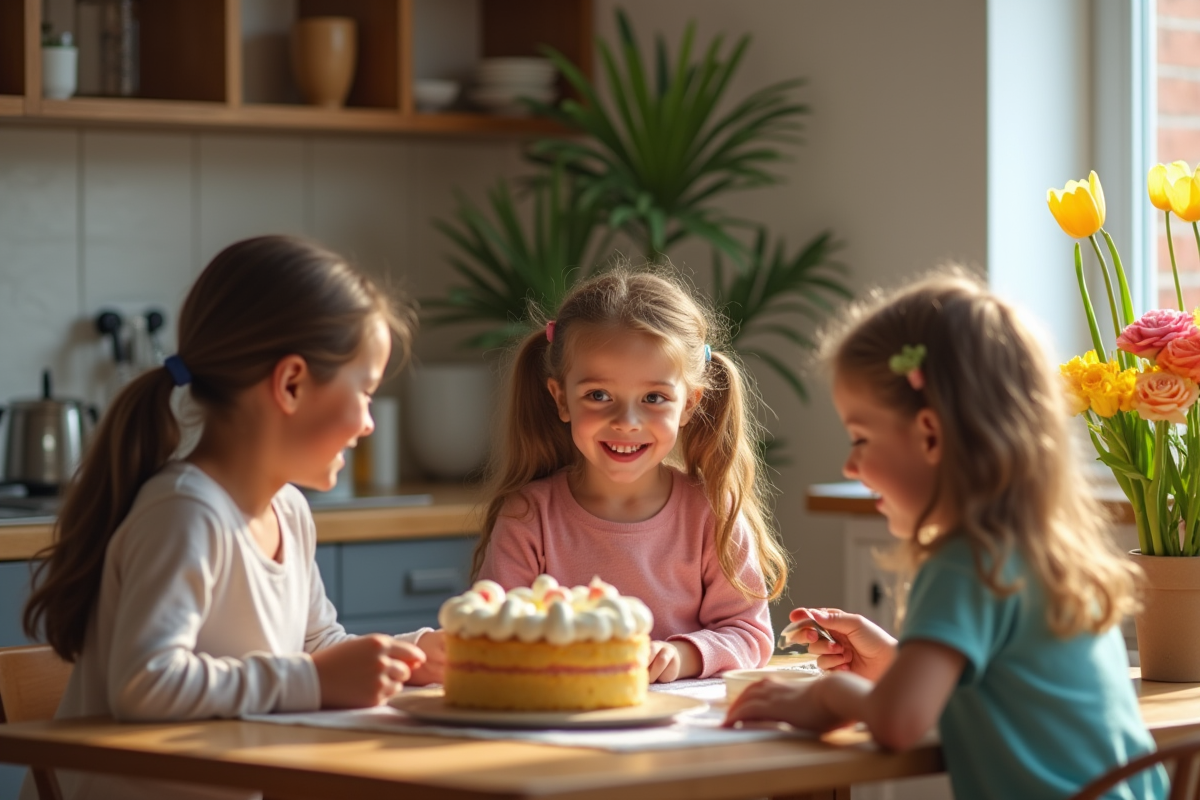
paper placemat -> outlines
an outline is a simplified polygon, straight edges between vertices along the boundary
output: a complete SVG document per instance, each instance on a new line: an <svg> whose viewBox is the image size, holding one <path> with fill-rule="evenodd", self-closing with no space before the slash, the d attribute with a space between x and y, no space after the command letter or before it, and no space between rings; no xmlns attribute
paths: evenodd
<svg viewBox="0 0 1200 800"><path fill-rule="evenodd" d="M434 725L420 722L389 706L351 710L244 716L245 720L278 724L418 735L426 735L491 740L513 740L561 746L592 748L615 752L630 752L723 745L812 735L777 726L733 729L720 728L724 715L724 684L722 679L703 679L651 685L649 690L695 697L711 704L706 711L683 715L672 725L642 728L580 731L495 729Z"/></svg>

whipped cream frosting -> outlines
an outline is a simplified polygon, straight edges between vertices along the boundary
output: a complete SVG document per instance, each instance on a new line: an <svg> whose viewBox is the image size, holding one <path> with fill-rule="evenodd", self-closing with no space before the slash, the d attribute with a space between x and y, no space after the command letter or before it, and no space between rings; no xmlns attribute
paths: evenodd
<svg viewBox="0 0 1200 800"><path fill-rule="evenodd" d="M588 586L561 587L552 576L538 575L531 587L518 587L508 592L491 580L479 580L467 592L447 600L439 610L438 622L446 632L464 638L486 637L496 642L516 638L528 643L542 640L559 646L576 642L622 640L649 633L653 625L653 617L648 607L640 599L620 595L616 588L595 577Z"/></svg>

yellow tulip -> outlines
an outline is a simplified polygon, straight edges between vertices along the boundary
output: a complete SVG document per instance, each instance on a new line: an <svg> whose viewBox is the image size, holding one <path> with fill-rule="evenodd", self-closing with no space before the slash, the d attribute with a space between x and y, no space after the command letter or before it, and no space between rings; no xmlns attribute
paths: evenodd
<svg viewBox="0 0 1200 800"><path fill-rule="evenodd" d="M1171 211L1172 209L1168 192L1169 187L1182 178L1191 175L1192 171L1187 162L1183 161L1175 161L1169 164L1158 164L1149 171L1147 179L1148 193L1152 204L1158 209L1164 211Z"/></svg>
<svg viewBox="0 0 1200 800"><path fill-rule="evenodd" d="M1195 222L1200 221L1200 168L1197 173L1183 176L1169 183L1167 193L1170 202L1171 210L1177 217L1186 222Z"/></svg>
<svg viewBox="0 0 1200 800"><path fill-rule="evenodd" d="M1070 236L1078 239L1090 237L1102 228L1105 220L1105 200L1100 182L1096 172L1091 171L1087 183L1080 181L1068 181L1064 190L1051 189L1047 191L1047 200L1051 213L1062 229Z"/></svg>

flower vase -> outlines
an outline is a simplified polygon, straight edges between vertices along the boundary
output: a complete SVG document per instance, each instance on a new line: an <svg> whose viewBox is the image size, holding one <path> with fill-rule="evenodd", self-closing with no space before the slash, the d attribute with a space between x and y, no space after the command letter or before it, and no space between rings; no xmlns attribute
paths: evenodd
<svg viewBox="0 0 1200 800"><path fill-rule="evenodd" d="M1200 682L1200 557L1146 556L1136 549L1129 555L1145 574L1142 597L1142 608L1135 618L1137 642L1143 680L1171 682Z"/></svg>

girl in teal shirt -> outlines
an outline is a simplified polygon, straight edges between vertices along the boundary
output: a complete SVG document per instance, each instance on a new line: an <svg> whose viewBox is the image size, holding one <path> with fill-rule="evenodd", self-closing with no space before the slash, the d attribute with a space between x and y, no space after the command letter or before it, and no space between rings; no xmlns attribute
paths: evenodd
<svg viewBox="0 0 1200 800"><path fill-rule="evenodd" d="M829 674L806 691L768 680L751 687L730 707L726 724L759 719L783 720L803 729L826 731L861 719L881 746L901 750L912 746L937 724L955 795L960 798L1065 798L1112 768L1155 748L1140 717L1118 621L1132 609L1137 571L1115 548L1077 467L1061 385L1038 342L1010 308L970 279L943 276L916 283L887 300L852 312L844 331L828 340L825 355L833 373L833 400L852 441L844 472L878 494L877 506L900 543L897 567L913 576L898 641L862 616L829 609L796 609L792 620L812 619L833 633L835 643L821 642L809 627L800 629L795 641L807 642ZM1136 776L1107 796L1115 798L1153 798L1165 796L1166 775L1159 767Z"/></svg>

